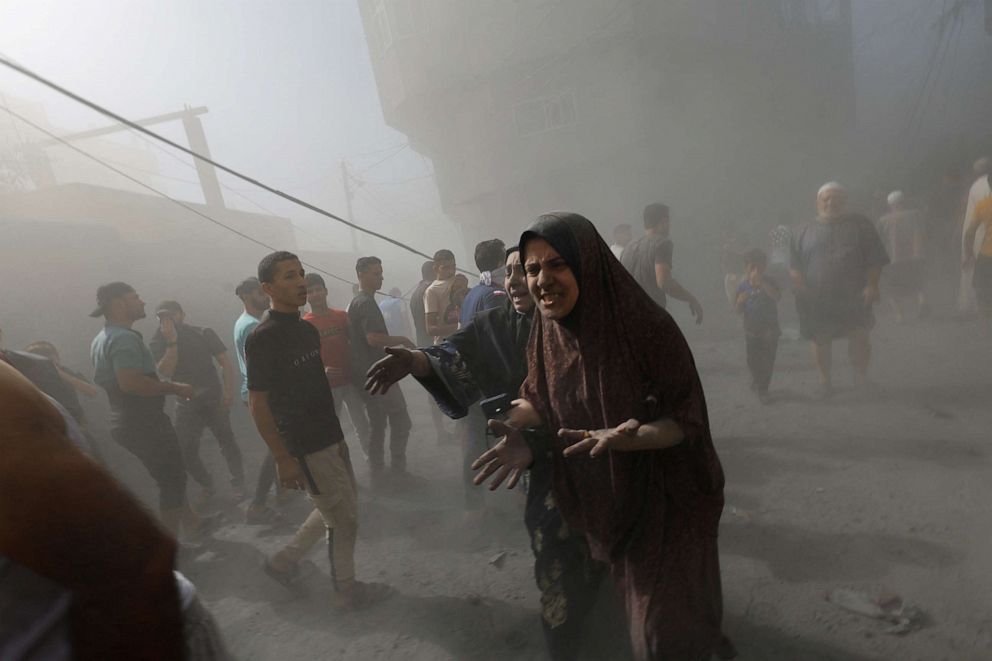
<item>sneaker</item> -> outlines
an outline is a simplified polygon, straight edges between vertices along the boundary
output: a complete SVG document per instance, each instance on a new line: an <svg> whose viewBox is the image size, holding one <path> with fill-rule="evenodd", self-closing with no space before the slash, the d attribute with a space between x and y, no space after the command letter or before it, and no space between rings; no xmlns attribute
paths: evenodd
<svg viewBox="0 0 992 661"><path fill-rule="evenodd" d="M821 383L817 388L814 394L814 398L818 400L823 401L827 400L831 398L833 394L833 389L831 384L827 383Z"/></svg>

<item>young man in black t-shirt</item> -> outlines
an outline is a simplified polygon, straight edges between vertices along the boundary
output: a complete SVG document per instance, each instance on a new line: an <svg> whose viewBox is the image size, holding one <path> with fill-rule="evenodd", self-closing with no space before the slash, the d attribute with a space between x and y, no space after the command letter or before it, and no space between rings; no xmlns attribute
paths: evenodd
<svg viewBox="0 0 992 661"><path fill-rule="evenodd" d="M320 355L320 339L316 328L299 318L299 310L308 300L304 269L296 256L287 252L275 252L263 258L258 267L258 277L266 294L270 297L270 309L248 337L245 348L250 411L258 431L269 447L275 460L278 477L283 487L307 491L327 530L331 570L341 607L351 609L363 607L386 596L389 591L385 586L355 581L354 549L357 532L357 491L348 451L334 407L333 398ZM285 583L291 582L298 573L297 562L313 542L312 517L300 529L288 546L267 561L266 572Z"/></svg>
<svg viewBox="0 0 992 661"><path fill-rule="evenodd" d="M356 268L360 290L347 309L349 328L349 339L353 352L354 383L363 384L370 366L385 356L383 347L401 345L411 349L415 347L408 338L389 335L382 313L374 299L374 293L381 288L383 281L383 271L381 261L376 257L362 257L357 261ZM366 392L365 398L370 427L369 444L369 467L374 486L380 486L384 471L385 430L388 421L390 428L390 467L395 476L406 477L406 446L412 424L403 394L397 386L381 396L369 397Z"/></svg>

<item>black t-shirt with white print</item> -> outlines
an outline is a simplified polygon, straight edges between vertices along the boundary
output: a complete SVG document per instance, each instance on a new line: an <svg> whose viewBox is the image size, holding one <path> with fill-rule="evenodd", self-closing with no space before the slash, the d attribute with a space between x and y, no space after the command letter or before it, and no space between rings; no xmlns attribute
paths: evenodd
<svg viewBox="0 0 992 661"><path fill-rule="evenodd" d="M343 439L342 429L334 410L333 397L321 358L319 333L313 325L302 320L297 313L290 314L269 310L247 339L245 349L247 368L247 386L250 391L268 392L270 406L278 429L291 455L300 457L323 449Z"/></svg>

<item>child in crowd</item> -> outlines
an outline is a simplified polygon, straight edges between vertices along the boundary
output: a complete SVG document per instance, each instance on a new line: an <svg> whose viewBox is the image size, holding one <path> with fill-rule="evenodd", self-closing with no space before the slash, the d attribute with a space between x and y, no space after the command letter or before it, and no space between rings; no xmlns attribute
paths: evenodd
<svg viewBox="0 0 992 661"><path fill-rule="evenodd" d="M768 262L767 256L761 249L753 249L744 254L745 274L737 290L735 311L743 317L746 341L747 362L752 378L752 390L756 391L762 403L767 405L771 400L768 391L774 367L780 330L778 319L777 303L781 295L779 287L766 274Z"/></svg>

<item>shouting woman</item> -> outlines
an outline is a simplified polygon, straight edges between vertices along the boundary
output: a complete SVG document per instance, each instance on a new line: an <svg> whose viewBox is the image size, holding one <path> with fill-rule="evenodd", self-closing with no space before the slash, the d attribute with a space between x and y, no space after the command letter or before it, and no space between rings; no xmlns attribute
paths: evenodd
<svg viewBox="0 0 992 661"><path fill-rule="evenodd" d="M722 601L716 532L723 505L723 472L711 439L703 392L689 347L673 319L650 299L620 264L588 220L576 214L554 213L542 216L521 236L520 248L528 285L538 309L528 347L528 374L506 422L490 421L490 427L504 438L475 462L478 484L492 477L491 490L506 480L511 488L539 454L549 451L534 439L550 442L552 497L571 533L583 536L594 559L606 565L624 603L633 651L637 659L704 660L714 655L731 658L734 650L721 633Z"/></svg>

